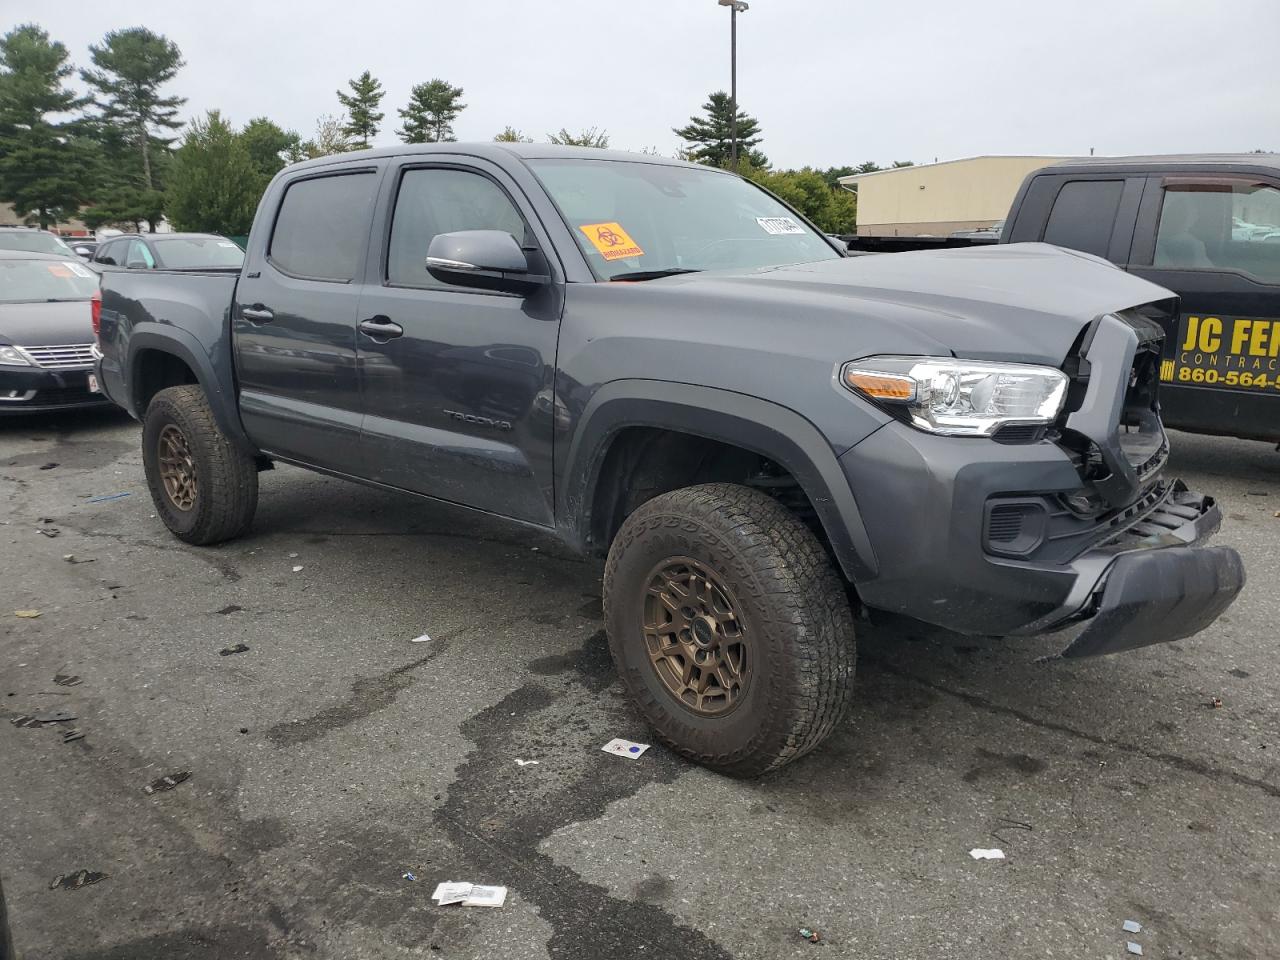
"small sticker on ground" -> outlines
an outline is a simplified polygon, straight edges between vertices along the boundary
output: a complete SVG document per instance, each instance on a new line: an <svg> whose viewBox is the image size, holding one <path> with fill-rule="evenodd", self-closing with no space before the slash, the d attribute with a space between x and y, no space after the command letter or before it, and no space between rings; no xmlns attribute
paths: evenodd
<svg viewBox="0 0 1280 960"><path fill-rule="evenodd" d="M643 256L644 252L617 221L602 223L581 225L580 229L606 261Z"/></svg>
<svg viewBox="0 0 1280 960"><path fill-rule="evenodd" d="M651 745L638 743L620 738L615 738L600 748L605 752L637 760Z"/></svg>
<svg viewBox="0 0 1280 960"><path fill-rule="evenodd" d="M757 222L765 232L774 235L803 234L805 229L791 217L775 217L773 218L757 218Z"/></svg>

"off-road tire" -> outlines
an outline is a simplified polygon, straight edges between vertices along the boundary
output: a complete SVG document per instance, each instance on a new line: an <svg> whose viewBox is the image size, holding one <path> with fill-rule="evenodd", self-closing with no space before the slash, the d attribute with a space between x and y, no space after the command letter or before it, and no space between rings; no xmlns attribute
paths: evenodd
<svg viewBox="0 0 1280 960"><path fill-rule="evenodd" d="M143 459L149 489L159 517L174 535L185 542L197 545L208 545L233 539L246 532L252 521L257 502L258 484L257 466L253 458L230 441L219 428L201 388L195 384L167 388L157 393L148 405L143 423ZM189 450L196 480L195 501L189 510L179 509L166 490L161 474L158 446L162 432L169 426L178 428Z"/></svg>
<svg viewBox="0 0 1280 960"><path fill-rule="evenodd" d="M716 483L680 489L649 500L627 517L611 546L604 575L604 606L611 653L618 671L635 702L664 744L690 760L728 775L751 778L779 768L817 747L846 715L852 700L855 665L854 623L846 592L827 554L800 519L766 494L744 486ZM742 606L752 674L739 704L726 715L707 717L685 707L662 681L647 652L643 613L650 572L670 557L689 557L714 573Z"/></svg>

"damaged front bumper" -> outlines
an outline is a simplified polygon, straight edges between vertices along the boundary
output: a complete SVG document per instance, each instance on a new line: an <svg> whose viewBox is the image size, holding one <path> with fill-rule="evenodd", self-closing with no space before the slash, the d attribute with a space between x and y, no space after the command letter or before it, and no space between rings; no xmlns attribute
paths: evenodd
<svg viewBox="0 0 1280 960"><path fill-rule="evenodd" d="M1197 546L1220 528L1221 511L1212 498L1190 491L1178 480L1167 498L1119 541L1079 557L1072 565L1078 574L1075 588L1060 609L1015 632L1019 635L1032 635L1064 629L1084 619L1086 626L1061 653L1061 657L1074 658L1106 654L1189 637L1208 627L1229 607L1245 584L1245 571L1239 554L1233 548Z"/></svg>

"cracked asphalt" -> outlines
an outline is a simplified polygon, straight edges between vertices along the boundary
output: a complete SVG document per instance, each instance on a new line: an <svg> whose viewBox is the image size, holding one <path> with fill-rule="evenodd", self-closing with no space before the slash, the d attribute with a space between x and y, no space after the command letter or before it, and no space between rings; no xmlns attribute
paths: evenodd
<svg viewBox="0 0 1280 960"><path fill-rule="evenodd" d="M601 631L598 564L572 559L552 541L459 511L284 468L264 475L257 522L248 538L216 548L189 548L170 537L155 517L143 479L135 423L112 412L0 422L0 691L8 718L64 707L76 720L34 727L0 724L0 871L25 960L174 960L178 958L825 958L1121 957L1130 938L1152 959L1280 957L1280 671L1275 658L1280 521L1280 454L1264 444L1175 434L1172 471L1224 501L1223 541L1242 551L1251 580L1243 596L1218 624L1192 640L1084 662L1035 662L1064 641L974 640L899 620L859 624L859 699L851 717L819 751L764 781L733 782L682 762L657 745L636 762L601 753L612 736L649 741L616 681ZM507 885L502 909L435 908L429 893L443 879ZM49 889L55 877L83 869L108 875L76 890ZM143 793L159 776L190 771L191 777L170 791ZM1005 861L972 861L972 847L1002 847ZM823 947L799 939L800 926L820 930Z"/></svg>

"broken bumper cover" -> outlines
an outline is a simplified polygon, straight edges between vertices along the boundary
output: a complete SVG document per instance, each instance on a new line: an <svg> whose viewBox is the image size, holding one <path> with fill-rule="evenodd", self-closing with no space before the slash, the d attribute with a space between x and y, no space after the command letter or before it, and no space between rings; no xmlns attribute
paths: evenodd
<svg viewBox="0 0 1280 960"><path fill-rule="evenodd" d="M1119 556L1111 564L1089 604L1094 611L1085 628L1060 655L1069 658L1101 655L1189 637L1209 626L1231 605L1245 583L1245 571L1239 554L1230 547L1170 547Z"/></svg>
<svg viewBox="0 0 1280 960"><path fill-rule="evenodd" d="M1187 490L1179 481L1167 503L1147 517L1143 525L1156 530L1125 552L1099 551L1081 556L1073 565L1080 572L1076 588L1063 608L1016 633L1028 635L1063 629L1084 620L1087 624L1060 656L1070 658L1107 654L1190 637L1209 626L1229 607L1245 584L1245 571L1239 554L1233 548L1196 546L1219 529L1222 514L1213 499Z"/></svg>

